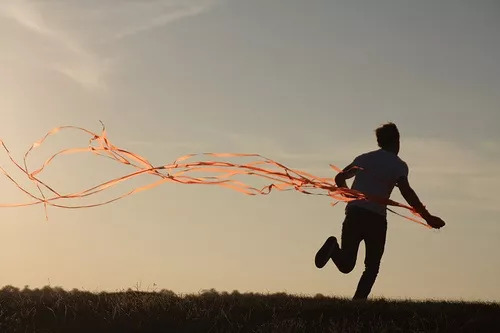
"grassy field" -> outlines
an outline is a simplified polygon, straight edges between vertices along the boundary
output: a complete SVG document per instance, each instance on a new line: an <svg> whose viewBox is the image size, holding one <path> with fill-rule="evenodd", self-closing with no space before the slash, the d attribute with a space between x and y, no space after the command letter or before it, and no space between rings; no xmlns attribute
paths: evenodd
<svg viewBox="0 0 500 333"><path fill-rule="evenodd" d="M170 291L149 292L129 291L110 293L94 293L76 290L66 291L59 288L25 289L21 290L11 287L4 287L0 292L0 332L500 332L500 303L419 302L380 300L358 302L321 296L303 297L284 294L221 293L211 290L195 295L178 296Z"/></svg>

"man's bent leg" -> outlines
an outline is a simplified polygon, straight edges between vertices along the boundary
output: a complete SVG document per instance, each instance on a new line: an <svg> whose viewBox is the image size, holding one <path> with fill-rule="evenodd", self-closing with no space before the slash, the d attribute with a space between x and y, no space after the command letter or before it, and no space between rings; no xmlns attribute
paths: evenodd
<svg viewBox="0 0 500 333"><path fill-rule="evenodd" d="M367 225L365 229L365 234L364 236L366 253L365 258L365 269L361 277L355 294L353 299L366 299L370 293L379 271L380 263L384 250L386 238L387 224L385 217L379 216L381 217L376 216L371 220L366 221Z"/></svg>
<svg viewBox="0 0 500 333"><path fill-rule="evenodd" d="M352 210L347 210L346 215L342 228L341 245L340 249L332 255L332 259L340 271L346 274L352 271L356 262L359 245L362 239L362 235L360 231L360 216L356 209L350 209Z"/></svg>

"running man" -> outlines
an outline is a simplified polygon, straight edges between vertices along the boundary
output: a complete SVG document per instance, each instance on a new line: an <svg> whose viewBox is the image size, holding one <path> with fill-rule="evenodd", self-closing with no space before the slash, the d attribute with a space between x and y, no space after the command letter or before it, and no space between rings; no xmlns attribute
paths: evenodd
<svg viewBox="0 0 500 333"><path fill-rule="evenodd" d="M324 267L327 263L331 259L342 273L346 274L352 271L355 265L359 246L361 241L365 241L365 269L361 277L353 299L367 299L377 276L385 245L387 228L386 205L367 200L356 200L348 203L346 209L346 216L342 227L341 246L338 245L337 239L333 236L329 237L317 253L315 259L315 263L318 268ZM417 195L411 187L408 181L408 174L409 170L407 164L397 156L400 148L400 136L396 125L388 122L375 130L379 149L363 154L355 158L353 162L335 177L336 186L347 188L346 180L355 177L352 188L368 195L383 199L389 199L394 186L398 187L403 197L425 220L429 226L438 229L445 225L444 221L438 217L431 215L420 201Z"/></svg>

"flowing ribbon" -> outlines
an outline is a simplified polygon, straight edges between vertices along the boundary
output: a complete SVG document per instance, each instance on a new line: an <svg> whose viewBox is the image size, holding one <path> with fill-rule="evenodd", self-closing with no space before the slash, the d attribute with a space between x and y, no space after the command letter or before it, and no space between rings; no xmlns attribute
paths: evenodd
<svg viewBox="0 0 500 333"><path fill-rule="evenodd" d="M0 203L0 207L20 207L44 204L46 218L48 218L47 210L48 206L71 209L77 209L101 206L114 202L136 193L147 190L168 182L184 184L213 185L227 188L248 195L268 195L272 190L283 191L295 190L305 194L327 196L333 199L332 205L355 200L367 200L390 206L400 207L409 210L416 218L406 216L389 209L388 210L413 222L430 227L419 219L420 215L410 206L388 199L371 196L355 190L336 186L333 178L321 178L303 171L292 169L278 162L258 154L226 153L210 153L190 154L179 157L172 163L154 167L146 158L111 144L104 126L100 135L83 128L72 126L65 126L54 128L43 137L31 145L24 155L22 164L16 161L3 141L0 141L10 160L37 188L38 193L33 193L22 186L0 165L0 171L19 189L29 197L30 201L22 203ZM47 184L39 178L42 173L58 156L76 153L90 153L110 159L133 168L133 171L123 176L112 179L92 187L76 192L63 194ZM70 148L59 151L46 160L40 167L32 171L28 169L28 159L33 150L42 145L48 138L63 130L71 130L83 132L90 137L87 147L79 148ZM86 205L74 205L61 203L65 200L89 197L143 174L147 174L160 178L154 182L135 188L121 195L108 200ZM259 188L235 179L235 176L251 176L265 179L271 183ZM250 162L241 164L233 162L212 160L208 158L243 158L241 157L254 159ZM201 161L193 161L195 157L209 159ZM329 165L334 171L339 172L339 167ZM207 174L204 176L194 176L195 173Z"/></svg>

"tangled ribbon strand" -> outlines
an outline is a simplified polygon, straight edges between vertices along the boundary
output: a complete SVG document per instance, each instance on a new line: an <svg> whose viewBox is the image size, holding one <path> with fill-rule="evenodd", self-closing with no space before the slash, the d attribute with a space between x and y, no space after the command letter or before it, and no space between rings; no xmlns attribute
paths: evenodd
<svg viewBox="0 0 500 333"><path fill-rule="evenodd" d="M154 166L144 157L113 145L108 138L104 124L100 135L80 127L70 126L63 126L52 129L44 137L32 144L24 155L22 164L18 163L12 156L9 150L1 139L0 143L12 163L36 185L39 194L32 193L18 183L1 165L0 170L14 185L32 199L23 203L4 204L0 203L0 207L20 207L44 204L46 218L48 218L47 210L48 206L71 209L87 208L101 206L114 202L136 193L147 190L168 182L184 184L214 185L231 189L247 195L267 195L274 189L278 191L295 190L305 194L327 196L333 199L332 205L342 202L347 202L355 200L367 200L390 206L400 207L408 210L417 217L421 217L412 207L389 199L374 197L355 190L336 186L333 178L321 178L305 172L289 168L282 164L258 154L228 153L212 153L190 154L179 157L172 163L159 166ZM78 192L63 194L57 191L39 178L42 173L58 156L85 152L111 159L117 162L131 167L136 170L123 176L112 179L87 189ZM49 137L63 130L74 130L82 132L90 136L88 146L84 148L71 148L62 150L54 154L49 158L37 169L30 171L27 165L27 160L32 151L44 143ZM121 195L108 200L86 205L71 205L59 203L65 199L72 199L89 197L143 174L148 174L158 177L157 181L133 189ZM261 188L251 186L233 178L242 175L253 176L272 181L267 185ZM196 157L236 158L240 157L253 158L252 162L241 164L231 162L210 160L202 161L191 161ZM413 222L430 227L419 219L403 215L388 208L388 210ZM209 173L209 175L195 177L193 173ZM337 166L329 165L336 172L341 171ZM44 192L50 192L49 197Z"/></svg>

